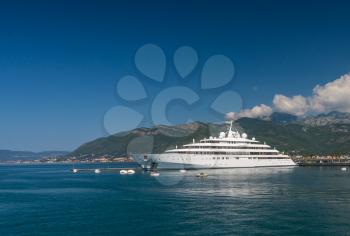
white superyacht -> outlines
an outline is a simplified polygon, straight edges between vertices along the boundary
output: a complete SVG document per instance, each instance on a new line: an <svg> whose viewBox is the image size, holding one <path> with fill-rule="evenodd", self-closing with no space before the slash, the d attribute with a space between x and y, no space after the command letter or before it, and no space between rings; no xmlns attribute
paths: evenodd
<svg viewBox="0 0 350 236"><path fill-rule="evenodd" d="M184 145L180 148L168 150L161 154L135 154L131 156L145 169L198 169L221 168L256 167L292 166L297 165L289 156L284 154L264 143L261 143L253 138L249 139L246 133L241 134L236 130L232 130L232 121L229 130L226 132L221 132L219 137L210 137L199 141Z"/></svg>

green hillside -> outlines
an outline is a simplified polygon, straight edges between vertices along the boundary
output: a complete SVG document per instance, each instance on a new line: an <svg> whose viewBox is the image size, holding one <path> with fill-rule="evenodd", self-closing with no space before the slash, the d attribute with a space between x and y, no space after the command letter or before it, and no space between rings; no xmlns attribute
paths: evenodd
<svg viewBox="0 0 350 236"><path fill-rule="evenodd" d="M254 136L258 141L265 142L276 149L292 154L319 154L323 155L330 154L345 154L350 153L350 124L341 122L329 123L320 126L307 124L299 121L283 122L276 122L273 120L263 120L257 119L243 118L235 122L234 126L242 132L246 132L250 137ZM171 148L192 142L193 138L197 140L211 136L217 136L219 132L227 129L227 124L212 124L196 122L187 125L171 126L158 126L151 128L140 128L127 132L97 139L88 143L84 144L69 155L74 156L78 156L95 154L99 155L104 154L119 156L123 156L127 155L128 145L133 141L140 150L144 148L155 153L160 153L167 149ZM143 141L144 138L152 138L153 144Z"/></svg>
<svg viewBox="0 0 350 236"><path fill-rule="evenodd" d="M278 124L268 121L264 121L256 119L242 119L238 121L241 127L249 134L253 134L257 139L257 140L264 141L270 145L274 146L278 149L289 153L312 154L343 154L350 153L350 124L333 124L322 126L309 126L298 123Z"/></svg>
<svg viewBox="0 0 350 236"><path fill-rule="evenodd" d="M40 152L20 151L4 150L0 150L0 161L17 161L19 160L23 161L27 161L43 159L50 157L61 157L66 155L70 153L69 152L61 151L50 151Z"/></svg>
<svg viewBox="0 0 350 236"><path fill-rule="evenodd" d="M209 136L209 132L208 125L201 123L194 123L189 125L189 129L187 129L188 135L183 134L183 129L176 127L170 127L172 133L169 132L169 129L164 130L165 126L152 128L141 128L128 132L122 134L124 135L114 135L98 139L88 143L84 144L72 153L69 155L76 156L90 154L98 154L96 155L106 154L120 156L126 155L128 146L133 140L136 140L136 138L148 136L153 138L153 152L158 153L162 152L167 149L173 147L191 142L193 138L200 139Z"/></svg>

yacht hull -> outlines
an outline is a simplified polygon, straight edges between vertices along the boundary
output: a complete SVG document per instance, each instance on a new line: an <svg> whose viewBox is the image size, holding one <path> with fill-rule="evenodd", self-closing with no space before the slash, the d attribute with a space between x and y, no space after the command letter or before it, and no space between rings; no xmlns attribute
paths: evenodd
<svg viewBox="0 0 350 236"><path fill-rule="evenodd" d="M175 170L182 169L207 169L230 168L241 168L258 167L291 166L295 166L296 164L293 160L288 157L284 156L272 157L265 157L261 156L257 157L244 157L237 155L209 155L187 154L179 154L173 153L171 154L137 154L133 155L134 160L140 164L142 168L147 169L171 169Z"/></svg>

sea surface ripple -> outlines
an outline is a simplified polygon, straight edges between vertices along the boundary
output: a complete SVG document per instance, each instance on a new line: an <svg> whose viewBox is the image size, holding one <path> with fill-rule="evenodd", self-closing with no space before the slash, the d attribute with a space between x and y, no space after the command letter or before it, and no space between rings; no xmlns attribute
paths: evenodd
<svg viewBox="0 0 350 236"><path fill-rule="evenodd" d="M184 174L177 171L163 171L159 177L152 177L145 173L139 171L134 175L123 176L116 172L103 172L99 174L88 172L73 174L70 165L0 165L0 236L43 235L165 235L350 235L350 171L341 171L339 167L254 168L223 170L208 170L209 177L205 178L194 177L199 171L188 171ZM97 168L87 164L79 168ZM110 166L99 164L99 168Z"/></svg>

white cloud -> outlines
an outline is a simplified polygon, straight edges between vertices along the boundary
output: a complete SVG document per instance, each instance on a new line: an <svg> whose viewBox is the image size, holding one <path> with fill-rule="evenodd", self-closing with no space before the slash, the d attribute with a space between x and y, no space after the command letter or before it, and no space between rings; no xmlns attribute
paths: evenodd
<svg viewBox="0 0 350 236"><path fill-rule="evenodd" d="M251 109L245 109L238 113L231 112L226 114L226 119L231 120L235 120L244 117L255 118L269 116L274 111L289 113L294 115L301 116L312 114L324 113L333 111L346 112L350 112L350 74L346 74L335 80L324 85L318 85L314 88L311 96L307 97L300 95L289 97L281 94L277 94L274 96L272 108L263 104L256 106Z"/></svg>
<svg viewBox="0 0 350 236"><path fill-rule="evenodd" d="M278 94L274 96L273 103L273 104L276 111L288 113L299 116L304 115L308 108L309 107L308 102L306 98L300 95L294 96L290 98L283 95Z"/></svg>
<svg viewBox="0 0 350 236"><path fill-rule="evenodd" d="M313 90L313 96L310 103L312 109L317 112L326 112L333 111L346 112L350 112L350 74L347 74L332 82L325 84L327 85L321 86L317 85Z"/></svg>
<svg viewBox="0 0 350 236"><path fill-rule="evenodd" d="M314 88L312 96L308 97L304 97L300 95L291 97L287 97L283 95L275 95L273 102L275 110L292 114L300 116L307 114L314 114L328 112L333 111L346 112L350 112L350 74L347 74L333 81L328 83L324 86L318 85Z"/></svg>
<svg viewBox="0 0 350 236"><path fill-rule="evenodd" d="M230 112L225 115L225 120L231 120L235 121L235 120L239 119L239 117L237 113L235 112Z"/></svg>
<svg viewBox="0 0 350 236"><path fill-rule="evenodd" d="M243 117L254 118L259 118L268 116L272 114L273 110L272 108L263 104L259 105L258 105L250 109L245 109L239 112L240 113L230 112L225 115L226 120L236 120Z"/></svg>

